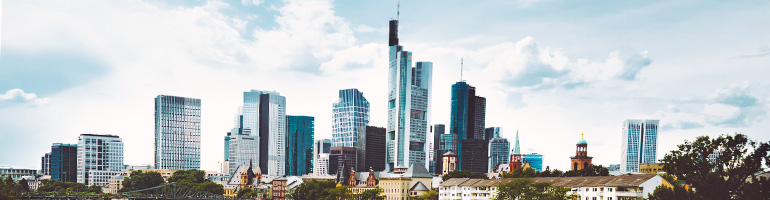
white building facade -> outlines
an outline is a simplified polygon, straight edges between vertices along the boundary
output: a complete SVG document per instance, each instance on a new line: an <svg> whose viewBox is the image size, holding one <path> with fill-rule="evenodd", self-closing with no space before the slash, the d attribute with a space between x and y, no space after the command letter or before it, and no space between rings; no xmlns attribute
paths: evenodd
<svg viewBox="0 0 770 200"><path fill-rule="evenodd" d="M313 174L317 176L319 176L328 175L329 161L329 154L327 153L320 153L316 159L316 163L314 163L313 170Z"/></svg>
<svg viewBox="0 0 770 200"><path fill-rule="evenodd" d="M110 178L120 173L124 168L124 149L122 139L114 135L82 134L78 137L77 156L77 182L82 183L88 186L95 185L105 187L108 183Z"/></svg>
<svg viewBox="0 0 770 200"><path fill-rule="evenodd" d="M657 141L659 120L652 120L648 119L644 120L632 119L624 121L623 125L621 147L621 155L620 172L639 172L639 163L656 163Z"/></svg>

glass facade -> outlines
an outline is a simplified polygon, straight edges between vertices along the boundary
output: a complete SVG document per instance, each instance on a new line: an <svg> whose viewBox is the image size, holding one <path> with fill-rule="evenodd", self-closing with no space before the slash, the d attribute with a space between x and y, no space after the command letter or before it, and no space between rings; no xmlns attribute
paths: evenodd
<svg viewBox="0 0 770 200"><path fill-rule="evenodd" d="M489 165L488 172L492 172L498 164L508 164L510 160L509 161L510 144L508 140L504 138L492 138L489 143Z"/></svg>
<svg viewBox="0 0 770 200"><path fill-rule="evenodd" d="M252 90L243 92L243 105L235 116L235 127L232 129L229 144L229 161L230 171L234 171L238 166L247 165L251 160L253 165L258 165L265 174L272 176L283 176L286 172L286 143L287 119L285 114L286 108L286 99L278 93L273 91L267 91Z"/></svg>
<svg viewBox="0 0 770 200"><path fill-rule="evenodd" d="M501 131L501 127L489 127L485 129L485 137L487 140L491 140L493 138L500 138Z"/></svg>
<svg viewBox="0 0 770 200"><path fill-rule="evenodd" d="M421 163L424 167L428 163L427 150L428 152L427 140L428 122L430 121L429 106L431 98L432 62L419 62L412 68L412 52L405 51L398 43L397 29L398 25L398 20L390 20L389 48L388 108L387 141L386 170L391 171L395 168L407 168L414 163Z"/></svg>
<svg viewBox="0 0 770 200"><path fill-rule="evenodd" d="M77 182L77 144L70 144L54 143L51 148L50 159L50 174L52 180L57 180L65 182Z"/></svg>
<svg viewBox="0 0 770 200"><path fill-rule="evenodd" d="M620 170L624 172L639 172L639 163L656 163L657 144L657 140L659 120L640 120L630 119L625 121L624 122L622 136L621 159Z"/></svg>
<svg viewBox="0 0 770 200"><path fill-rule="evenodd" d="M369 110L370 104L359 90L355 89L345 89L339 91L339 99L333 105L332 146L358 147L357 139L358 137L359 128L368 126L369 120Z"/></svg>
<svg viewBox="0 0 770 200"><path fill-rule="evenodd" d="M82 183L88 186L92 185L107 186L109 180L112 176L116 175L122 171L124 167L124 155L122 139L117 136L111 135L81 134L78 139L78 159L77 182Z"/></svg>
<svg viewBox="0 0 770 200"><path fill-rule="evenodd" d="M543 155L541 155L536 153L532 153L530 154L524 154L522 159L524 163L528 163L530 166L532 168L537 171L543 171L543 165L542 167L543 159Z"/></svg>
<svg viewBox="0 0 770 200"><path fill-rule="evenodd" d="M286 159L286 175L293 176L300 176L312 172L314 132L314 117L308 116L287 116L287 124Z"/></svg>
<svg viewBox="0 0 770 200"><path fill-rule="evenodd" d="M158 95L155 99L155 169L200 169L200 137L201 103L200 99L162 95Z"/></svg>
<svg viewBox="0 0 770 200"><path fill-rule="evenodd" d="M470 141L473 140L481 140L485 143L488 142L485 131L485 105L486 99L475 94L476 89L465 82L461 81L452 85L451 100L450 123L450 133L458 136L457 150L458 162L457 162L459 170L466 170L475 169L474 171L483 173L487 171L488 165L488 160L477 162L466 160L466 158L475 159L479 156L483 156L483 158L487 158L488 148L474 148L482 152L473 152L473 156L462 155L471 150L465 148L466 143L480 143L480 141Z"/></svg>

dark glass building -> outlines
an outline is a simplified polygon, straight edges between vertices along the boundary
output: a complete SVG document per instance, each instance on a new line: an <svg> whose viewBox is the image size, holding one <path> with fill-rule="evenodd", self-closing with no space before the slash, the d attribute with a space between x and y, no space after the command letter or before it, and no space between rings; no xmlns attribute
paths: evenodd
<svg viewBox="0 0 770 200"><path fill-rule="evenodd" d="M456 145L453 141L453 135L445 133L445 124L436 124L433 126L434 136L434 159L433 157L434 167L432 173L437 174L441 174L443 166L442 163L442 155L449 151L453 151L456 147Z"/></svg>
<svg viewBox="0 0 770 200"><path fill-rule="evenodd" d="M485 132L485 116L486 98L475 95L475 87L470 86L466 82L462 81L452 85L452 90L450 120L450 134L456 134L459 141L457 144L458 169L472 171L486 174L488 166L488 145ZM469 144L468 148L464 147Z"/></svg>
<svg viewBox="0 0 770 200"><path fill-rule="evenodd" d="M336 174L338 170L342 170L344 166L348 165L348 168L355 168L351 166L356 166L356 159L357 153L355 147L331 147L330 150L331 152L329 156L329 169L328 174Z"/></svg>
<svg viewBox="0 0 770 200"><path fill-rule="evenodd" d="M51 179L66 182L76 182L77 174L77 144L70 144L54 143L51 148L50 159L50 171Z"/></svg>
<svg viewBox="0 0 770 200"><path fill-rule="evenodd" d="M357 165L357 171L362 172L368 171L370 169L377 171L381 171L385 170L386 140L386 129L381 127L368 126L359 128L358 139L358 145L357 152L358 158Z"/></svg>
<svg viewBox="0 0 770 200"><path fill-rule="evenodd" d="M291 176L299 176L307 174L312 171L313 152L314 132L314 117L308 116L287 116L286 148L286 175Z"/></svg>

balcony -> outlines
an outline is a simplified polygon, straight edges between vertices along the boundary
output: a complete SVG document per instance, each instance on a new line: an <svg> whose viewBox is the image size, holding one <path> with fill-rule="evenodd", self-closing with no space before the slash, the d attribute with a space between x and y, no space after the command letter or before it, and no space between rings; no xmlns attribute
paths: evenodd
<svg viewBox="0 0 770 200"><path fill-rule="evenodd" d="M643 193L642 192L626 191L617 191L615 192L616 196L621 197L643 197Z"/></svg>

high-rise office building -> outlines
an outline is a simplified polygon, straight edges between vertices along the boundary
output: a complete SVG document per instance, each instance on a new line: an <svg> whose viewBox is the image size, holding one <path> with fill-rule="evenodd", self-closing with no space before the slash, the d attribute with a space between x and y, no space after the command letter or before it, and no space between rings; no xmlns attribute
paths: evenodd
<svg viewBox="0 0 770 200"><path fill-rule="evenodd" d="M509 162L510 142L505 138L501 138L492 138L489 142L489 163L488 172L492 172L496 168L498 164L508 164Z"/></svg>
<svg viewBox="0 0 770 200"><path fill-rule="evenodd" d="M52 180L57 180L65 182L77 182L77 144L70 144L54 143L51 148L50 157L50 174Z"/></svg>
<svg viewBox="0 0 770 200"><path fill-rule="evenodd" d="M314 125L314 117L310 116L287 116L286 153L286 175L293 176L300 176L312 172L313 159Z"/></svg>
<svg viewBox="0 0 770 200"><path fill-rule="evenodd" d="M458 135L450 133L445 133L445 125L441 124L437 124L435 127L435 134L438 134L438 150L436 150L436 156L437 154L436 163L434 174L442 174L444 170L443 169L443 158L442 158L444 154L451 151L456 156L454 152L458 152L457 149L459 141L458 139Z"/></svg>
<svg viewBox="0 0 770 200"><path fill-rule="evenodd" d="M88 186L95 185L105 187L109 182L110 178L120 173L124 167L124 152L122 139L117 136L113 135L85 134L81 134L78 139L77 152L78 156L77 167L77 182L82 183Z"/></svg>
<svg viewBox="0 0 770 200"><path fill-rule="evenodd" d="M326 166L323 170L328 170L328 156L330 153L331 144L331 140L327 139L318 139L320 140L315 140L313 147L313 155L314 161L313 174L318 175L320 174L315 170L319 169L319 165L321 161L319 159L322 153L326 155Z"/></svg>
<svg viewBox="0 0 770 200"><path fill-rule="evenodd" d="M524 154L522 158L523 162L528 165L535 170L541 172L539 171L543 171L543 165L542 167L543 159L543 155L535 153L532 153L528 154Z"/></svg>
<svg viewBox="0 0 770 200"><path fill-rule="evenodd" d="M493 138L500 138L501 132L501 127L489 127L485 129L485 136L486 140L490 140Z"/></svg>
<svg viewBox="0 0 770 200"><path fill-rule="evenodd" d="M227 132L227 134L224 139L224 154L223 159L224 161L228 161L230 156L230 141L232 133L233 132Z"/></svg>
<svg viewBox="0 0 770 200"><path fill-rule="evenodd" d="M41 174L44 175L50 175L50 153L46 153L41 159Z"/></svg>
<svg viewBox="0 0 770 200"><path fill-rule="evenodd" d="M329 156L329 163L328 174L336 174L339 170L343 170L346 165L350 169L355 169L355 166L357 166L357 161L356 159L357 155L356 148L352 147L331 147L331 152Z"/></svg>
<svg viewBox="0 0 770 200"><path fill-rule="evenodd" d="M230 154L229 159L230 171L236 170L238 166L251 164L256 165L268 175L273 176L281 176L285 175L286 165L286 143L287 119L285 114L286 108L286 99L278 93L269 91L250 90L243 93L243 106L239 108L239 112L235 117L235 126L231 132L229 150Z"/></svg>
<svg viewBox="0 0 770 200"><path fill-rule="evenodd" d="M433 142L432 159L431 163L433 166L431 173L436 174L441 174L442 170L441 171L442 165L442 154L446 153L446 149L442 149L442 142L443 144L442 136L445 135L445 124L436 124L432 126L433 138Z"/></svg>
<svg viewBox="0 0 770 200"><path fill-rule="evenodd" d="M370 169L377 171L381 171L385 170L386 134L386 128L370 126L360 127L358 137L357 160L358 160L356 170L360 172L368 171Z"/></svg>
<svg viewBox="0 0 770 200"><path fill-rule="evenodd" d="M155 151L154 153L156 169L200 169L200 142L201 103L200 99L162 95L158 95L155 99Z"/></svg>
<svg viewBox="0 0 770 200"><path fill-rule="evenodd" d="M406 169L414 163L422 163L424 167L427 162L427 133L429 126L432 76L432 62L417 62L413 68L412 63L412 53L404 50L403 46L399 45L398 38L398 20L390 20L389 25L389 56L388 101L387 147L386 170L391 171L397 168Z"/></svg>
<svg viewBox="0 0 770 200"><path fill-rule="evenodd" d="M313 170L313 174L318 176L327 175L329 174L328 169L329 171L329 153L319 153L317 157L314 162Z"/></svg>
<svg viewBox="0 0 770 200"><path fill-rule="evenodd" d="M488 142L485 135L485 105L486 99L475 94L475 87L470 86L466 82L462 81L452 85L450 120L450 133L458 135L459 142L457 147L458 167L461 170L465 170L483 173L487 172L488 168L488 147L487 149ZM475 148L466 148L466 145L473 145ZM477 147L482 144L483 148Z"/></svg>
<svg viewBox="0 0 770 200"><path fill-rule="evenodd" d="M639 163L656 163L657 144L657 140L659 120L646 120L630 119L624 121L622 133L622 138L620 171L627 172L639 172Z"/></svg>
<svg viewBox="0 0 770 200"><path fill-rule="evenodd" d="M359 128L368 126L369 120L369 103L360 91L356 89L345 89L339 91L339 98L333 105L332 143L332 146L359 147L357 143Z"/></svg>

